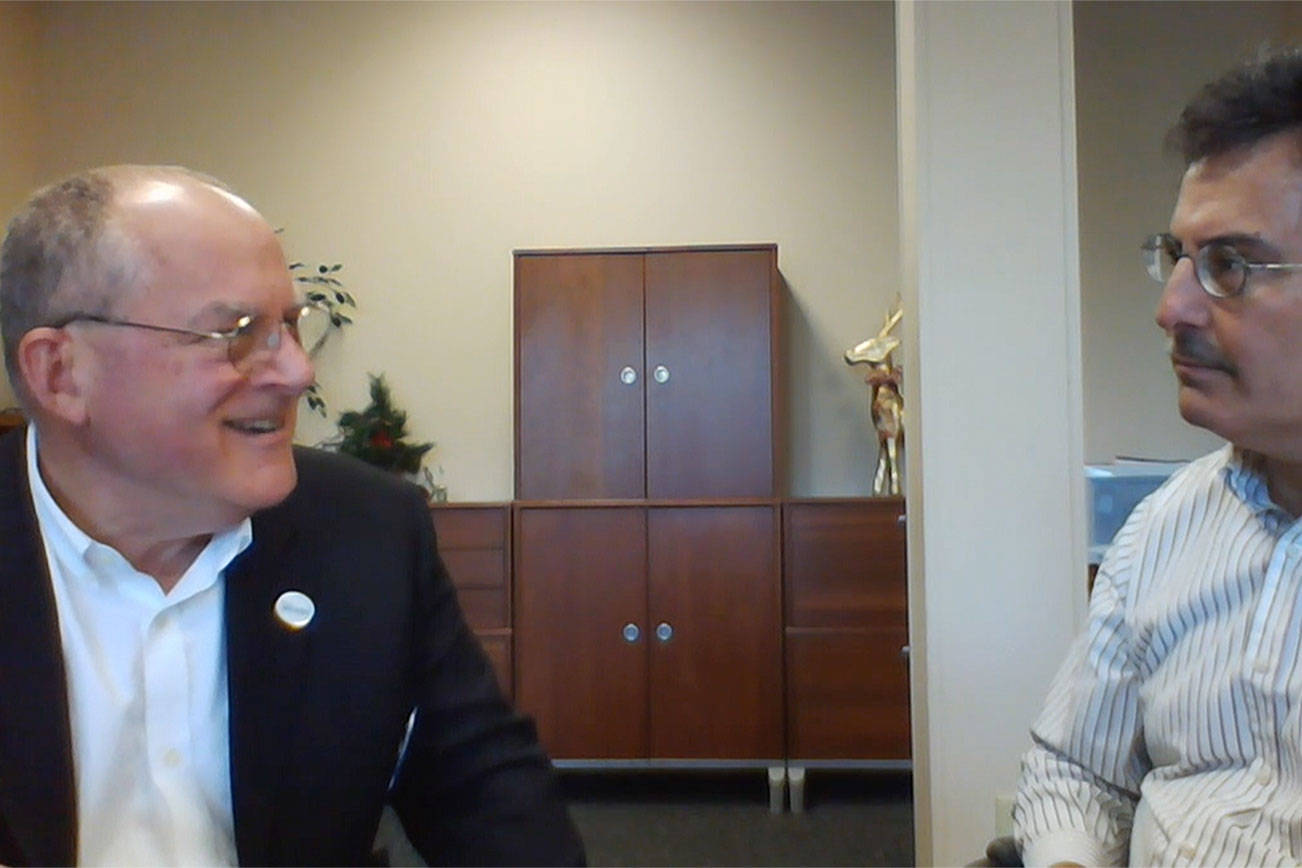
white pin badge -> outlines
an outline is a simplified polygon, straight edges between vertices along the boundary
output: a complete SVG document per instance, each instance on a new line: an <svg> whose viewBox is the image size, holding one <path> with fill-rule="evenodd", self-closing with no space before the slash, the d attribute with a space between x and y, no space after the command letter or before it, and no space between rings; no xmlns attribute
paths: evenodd
<svg viewBox="0 0 1302 868"><path fill-rule="evenodd" d="M291 630L301 630L309 624L315 615L315 606L310 597L300 591L292 590L282 593L274 604L274 611L277 617Z"/></svg>

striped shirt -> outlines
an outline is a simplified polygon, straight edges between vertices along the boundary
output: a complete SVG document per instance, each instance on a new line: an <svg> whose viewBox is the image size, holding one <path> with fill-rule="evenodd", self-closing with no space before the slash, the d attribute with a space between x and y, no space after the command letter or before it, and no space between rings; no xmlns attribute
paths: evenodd
<svg viewBox="0 0 1302 868"><path fill-rule="evenodd" d="M1027 866L1069 859L1083 864L1244 865L1299 864L1302 855L1302 523L1271 502L1258 460L1227 446L1186 466L1136 508L1102 561L1091 600L1089 622L1053 682L1044 709L1032 728L1033 748L1025 755L1014 814L1015 833Z"/></svg>

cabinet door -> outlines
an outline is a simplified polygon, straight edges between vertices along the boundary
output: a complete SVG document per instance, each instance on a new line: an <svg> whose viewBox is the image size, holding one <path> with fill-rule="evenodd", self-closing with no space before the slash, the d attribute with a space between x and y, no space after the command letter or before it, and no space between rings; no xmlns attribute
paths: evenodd
<svg viewBox="0 0 1302 868"><path fill-rule="evenodd" d="M521 254L515 261L516 375L516 495L518 499L635 498L644 496L643 290L643 257L639 254ZM632 383L620 377L625 368L633 373Z"/></svg>
<svg viewBox="0 0 1302 868"><path fill-rule="evenodd" d="M536 719L541 737L553 758L641 758L647 753L647 657L645 576L646 564L645 513L638 508L521 508L517 510L515 574L515 686L518 706ZM632 643L622 634L626 624L636 625L639 635Z"/></svg>
<svg viewBox="0 0 1302 868"><path fill-rule="evenodd" d="M780 602L775 507L659 507L648 512L651 751L652 758L764 759L783 756ZM666 641L655 635L660 623L674 631Z"/></svg>
<svg viewBox="0 0 1302 868"><path fill-rule="evenodd" d="M770 248L749 250L679 251L646 255L647 496L655 498L722 497L765 497L774 496L772 309L774 304L775 252ZM668 377L660 383L654 374L661 367Z"/></svg>

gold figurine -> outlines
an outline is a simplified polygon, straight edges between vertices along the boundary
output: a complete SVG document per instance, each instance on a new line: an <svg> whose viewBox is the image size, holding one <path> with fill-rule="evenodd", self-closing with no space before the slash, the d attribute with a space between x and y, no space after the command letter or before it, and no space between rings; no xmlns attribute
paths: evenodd
<svg viewBox="0 0 1302 868"><path fill-rule="evenodd" d="M845 360L849 365L866 364L870 367L865 379L871 390L871 415L879 443L878 460L873 485L874 495L898 495L900 491L898 464L899 451L903 437L903 400L901 394L901 370L891 361L891 354L900 345L900 339L890 334L902 318L902 302L897 298L877 335L862 342L845 352Z"/></svg>

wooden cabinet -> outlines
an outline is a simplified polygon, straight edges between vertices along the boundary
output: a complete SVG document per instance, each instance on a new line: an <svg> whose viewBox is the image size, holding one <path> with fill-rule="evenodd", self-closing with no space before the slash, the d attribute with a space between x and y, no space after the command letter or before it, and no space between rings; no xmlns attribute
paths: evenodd
<svg viewBox="0 0 1302 868"><path fill-rule="evenodd" d="M778 518L777 505L677 504L517 505L515 546L517 699L521 709L535 717L544 742L555 759L773 760L783 755Z"/></svg>
<svg viewBox="0 0 1302 868"><path fill-rule="evenodd" d="M910 755L907 596L905 540L902 498L788 500L783 514L788 741L787 750L792 763L804 760L907 760Z"/></svg>
<svg viewBox="0 0 1302 868"><path fill-rule="evenodd" d="M780 281L774 244L725 247L517 253L515 259L516 490L515 521L515 668L518 705L534 717L552 756L561 761L773 764L784 755L780 555L781 399L779 370Z"/></svg>
<svg viewBox="0 0 1302 868"><path fill-rule="evenodd" d="M448 570L467 621L493 665L502 689L509 698L513 693L513 648L512 643L510 537L511 524L510 507L505 504L433 504L431 508L441 558Z"/></svg>
<svg viewBox="0 0 1302 868"><path fill-rule="evenodd" d="M515 261L516 498L529 500L627 498L735 498L776 496L780 477L778 361L779 284L774 245L717 248L651 249L598 252L518 252Z"/></svg>
<svg viewBox="0 0 1302 868"><path fill-rule="evenodd" d="M26 421L24 416L21 412L14 410L0 410L0 435L24 425Z"/></svg>

